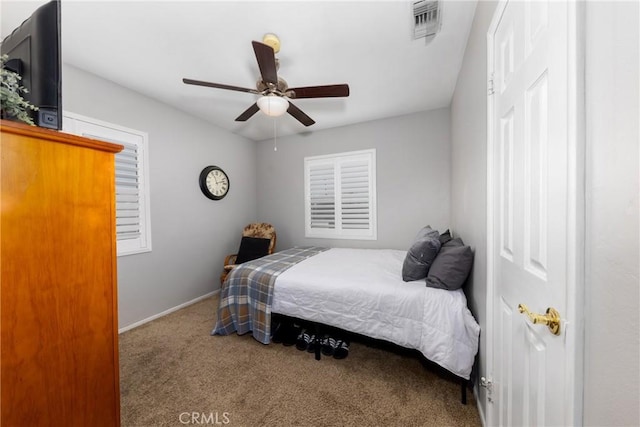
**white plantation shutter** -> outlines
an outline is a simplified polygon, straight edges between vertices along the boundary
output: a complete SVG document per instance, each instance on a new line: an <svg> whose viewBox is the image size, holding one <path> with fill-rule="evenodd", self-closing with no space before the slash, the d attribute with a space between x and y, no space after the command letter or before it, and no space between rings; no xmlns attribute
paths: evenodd
<svg viewBox="0 0 640 427"><path fill-rule="evenodd" d="M309 205L310 227L313 229L335 229L336 223L335 182L335 166L331 163L320 164L314 165L310 165L309 174Z"/></svg>
<svg viewBox="0 0 640 427"><path fill-rule="evenodd" d="M305 158L305 237L360 239L376 239L375 169L375 149L355 152L341 153L333 155L310 157Z"/></svg>
<svg viewBox="0 0 640 427"><path fill-rule="evenodd" d="M370 168L369 163L366 158L357 160L343 162L340 166L341 200L341 219L343 229L369 229L371 220Z"/></svg>
<svg viewBox="0 0 640 427"><path fill-rule="evenodd" d="M83 136L123 145L124 149L115 155L115 169L116 235L118 256L151 251L151 234L149 200L147 140L148 138L146 133L103 122L71 113L65 112L63 118L64 131Z"/></svg>
<svg viewBox="0 0 640 427"><path fill-rule="evenodd" d="M140 184L138 166L138 145L120 142L124 146L123 150L115 155L116 209L116 236L118 241L123 240L131 240L138 239L141 234L140 205Z"/></svg>

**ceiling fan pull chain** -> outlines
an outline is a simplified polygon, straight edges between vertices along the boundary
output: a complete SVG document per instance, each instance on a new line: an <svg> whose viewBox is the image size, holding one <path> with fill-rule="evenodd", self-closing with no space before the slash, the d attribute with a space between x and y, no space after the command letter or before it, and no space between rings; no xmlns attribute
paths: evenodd
<svg viewBox="0 0 640 427"><path fill-rule="evenodd" d="M274 152L277 152L277 133L276 120L274 117L273 121L274 127Z"/></svg>

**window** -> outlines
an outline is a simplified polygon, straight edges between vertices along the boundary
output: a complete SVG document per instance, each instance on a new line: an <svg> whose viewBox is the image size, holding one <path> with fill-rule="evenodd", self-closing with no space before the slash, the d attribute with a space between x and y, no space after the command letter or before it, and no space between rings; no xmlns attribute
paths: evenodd
<svg viewBox="0 0 640 427"><path fill-rule="evenodd" d="M127 255L151 251L151 234L149 200L148 157L148 137L146 133L103 122L64 111L63 122L63 130L69 133L123 145L124 149L115 155L116 213L116 226L117 252L118 256Z"/></svg>
<svg viewBox="0 0 640 427"><path fill-rule="evenodd" d="M377 239L376 214L375 149L322 156L308 157L304 158L305 200L305 237L373 240Z"/></svg>

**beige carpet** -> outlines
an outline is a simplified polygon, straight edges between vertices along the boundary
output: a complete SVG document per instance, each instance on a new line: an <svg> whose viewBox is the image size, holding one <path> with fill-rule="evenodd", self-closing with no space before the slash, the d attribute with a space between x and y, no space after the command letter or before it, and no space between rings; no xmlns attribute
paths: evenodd
<svg viewBox="0 0 640 427"><path fill-rule="evenodd" d="M468 405L460 404L460 383L410 354L353 342L348 357L340 361L327 356L316 362L312 354L278 344L262 345L249 335L209 336L214 323L217 300L215 296L120 335L121 420L124 427L182 426L189 425L278 426L481 426L474 396L468 391Z"/></svg>

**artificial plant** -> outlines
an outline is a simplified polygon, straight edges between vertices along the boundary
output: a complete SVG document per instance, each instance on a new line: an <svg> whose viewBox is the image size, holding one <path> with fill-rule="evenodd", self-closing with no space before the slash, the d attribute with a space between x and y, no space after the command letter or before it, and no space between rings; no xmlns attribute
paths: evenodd
<svg viewBox="0 0 640 427"><path fill-rule="evenodd" d="M8 60L8 55L0 55L0 74L1 78L0 85L0 108L3 118L14 119L27 123L31 125L35 125L30 115L30 111L34 111L39 108L31 104L22 97L22 93L28 93L28 90L20 84L22 77L9 69L5 68L5 64Z"/></svg>

